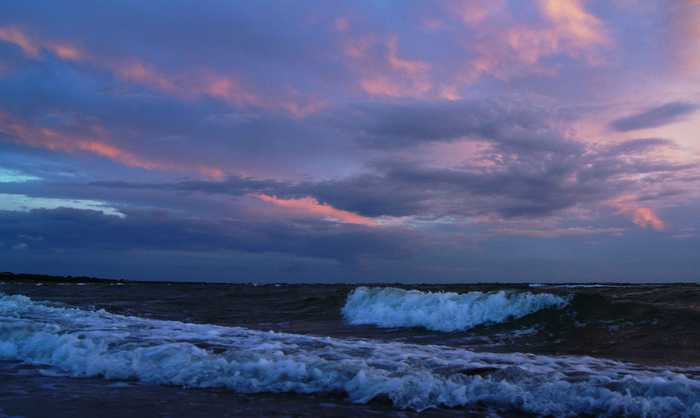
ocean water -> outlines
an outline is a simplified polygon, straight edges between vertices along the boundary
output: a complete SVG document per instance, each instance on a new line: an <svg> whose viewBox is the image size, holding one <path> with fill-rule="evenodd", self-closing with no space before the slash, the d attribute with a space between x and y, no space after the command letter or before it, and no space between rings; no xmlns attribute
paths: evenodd
<svg viewBox="0 0 700 418"><path fill-rule="evenodd" d="M417 416L599 416L700 417L700 287L692 285L646 286L457 285L447 286L254 285L8 282L0 284L0 416Z"/></svg>

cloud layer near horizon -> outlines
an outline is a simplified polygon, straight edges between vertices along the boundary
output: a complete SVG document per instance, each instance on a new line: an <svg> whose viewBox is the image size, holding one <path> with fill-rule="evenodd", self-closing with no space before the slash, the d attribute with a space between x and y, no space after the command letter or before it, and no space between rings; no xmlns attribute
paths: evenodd
<svg viewBox="0 0 700 418"><path fill-rule="evenodd" d="M59 6L35 0L0 7L0 258L12 270L160 279L328 281L621 280L694 280L700 261L685 249L697 247L699 223L693 213L700 205L700 139L700 85L688 50L700 46L693 23L700 14L698 2L561 0L515 1L450 0L400 3L251 2L211 1L194 8L188 2L125 2L98 6L88 1ZM176 253L178 269L162 263Z"/></svg>

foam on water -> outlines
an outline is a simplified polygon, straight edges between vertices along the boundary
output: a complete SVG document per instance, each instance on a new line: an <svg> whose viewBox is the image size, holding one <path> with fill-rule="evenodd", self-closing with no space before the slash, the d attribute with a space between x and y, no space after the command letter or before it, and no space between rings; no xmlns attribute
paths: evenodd
<svg viewBox="0 0 700 418"><path fill-rule="evenodd" d="M23 296L0 295L0 358L20 360L35 365L53 366L53 371L70 376L100 376L108 379L127 380L201 388L225 388L239 392L345 393L351 401L362 403L378 398L390 399L396 407L420 410L436 406L459 407L481 403L493 408L564 417L582 414L618 416L700 416L700 370L657 369L593 358L480 353L449 347L308 336L250 330L242 328L153 320L57 306L35 302Z"/></svg>
<svg viewBox="0 0 700 418"><path fill-rule="evenodd" d="M567 299L549 293L509 292L504 291L492 292L471 292L462 294L450 292L426 292L393 288L377 288L359 287L350 294L342 311L344 318L352 325L376 325L382 327L423 327L431 330L448 332L468 329L481 324L498 323L514 318L519 318L546 308L561 308L567 304Z"/></svg>

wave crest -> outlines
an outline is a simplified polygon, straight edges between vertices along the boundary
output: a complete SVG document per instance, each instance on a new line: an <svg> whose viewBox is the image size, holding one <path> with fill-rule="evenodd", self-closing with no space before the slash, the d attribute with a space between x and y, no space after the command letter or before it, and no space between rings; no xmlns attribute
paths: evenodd
<svg viewBox="0 0 700 418"><path fill-rule="evenodd" d="M546 308L560 308L568 304L567 300L559 296L547 293L515 292L500 291L496 292L471 292L462 294L450 292L426 292L393 288L377 288L359 287L350 294L342 311L344 318L352 325L376 325L382 327L423 327L430 330L448 332L468 329L483 324L500 323L513 318L519 318Z"/></svg>

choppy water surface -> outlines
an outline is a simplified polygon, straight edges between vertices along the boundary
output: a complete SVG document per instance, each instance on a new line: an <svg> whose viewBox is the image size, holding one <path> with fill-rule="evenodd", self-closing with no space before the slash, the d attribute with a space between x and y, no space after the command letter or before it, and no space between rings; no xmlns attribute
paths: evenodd
<svg viewBox="0 0 700 418"><path fill-rule="evenodd" d="M691 285L592 287L554 286L422 286L403 289L392 286L361 287L337 285L218 285L114 283L3 283L0 287L0 383L0 416L41 416L49 407L53 416L99 415L104 416L230 416L253 415L276 416L422 415L563 416L700 416L699 287Z"/></svg>

